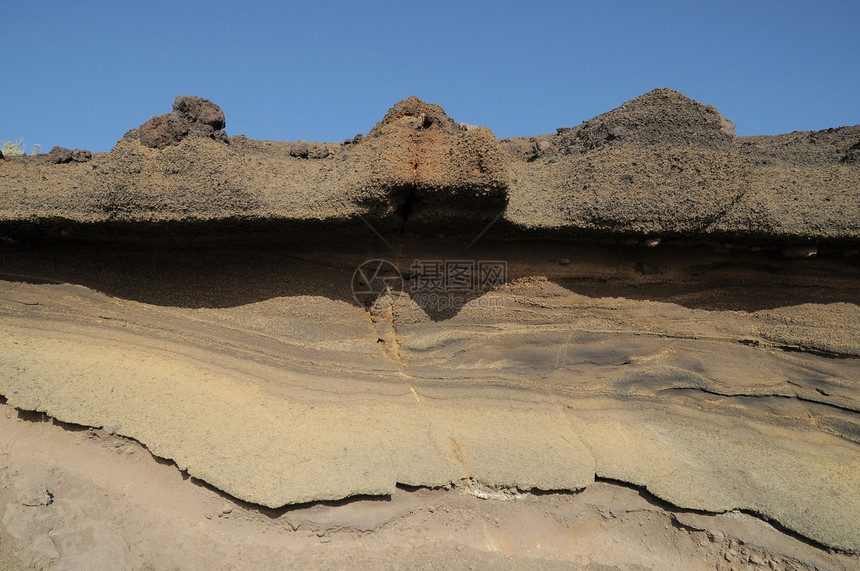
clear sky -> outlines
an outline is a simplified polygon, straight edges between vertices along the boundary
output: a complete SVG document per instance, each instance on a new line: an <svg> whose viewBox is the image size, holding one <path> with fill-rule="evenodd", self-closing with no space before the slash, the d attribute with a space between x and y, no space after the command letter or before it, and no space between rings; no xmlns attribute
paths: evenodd
<svg viewBox="0 0 860 571"><path fill-rule="evenodd" d="M588 1L394 1L210 2L116 1L58 2L4 2L0 8L0 35L4 46L0 63L0 139L40 143L44 153L54 145L108 151L123 134L154 115L169 112L175 95L198 95L212 100L225 110L228 134L263 139L338 141L369 131L392 104L413 94L442 106L455 120L490 127L498 137L537 135L575 125L656 87L669 87L716 108L736 123L739 135L767 134L860 124L860 0L778 1Z"/></svg>

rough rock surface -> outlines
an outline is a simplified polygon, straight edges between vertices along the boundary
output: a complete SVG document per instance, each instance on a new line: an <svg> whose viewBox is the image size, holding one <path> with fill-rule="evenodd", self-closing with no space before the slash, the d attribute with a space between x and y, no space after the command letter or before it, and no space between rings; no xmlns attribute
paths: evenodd
<svg viewBox="0 0 860 571"><path fill-rule="evenodd" d="M68 149L63 147L55 146L51 150L47 155L49 160L57 164L63 164L73 162L89 162L92 158L92 154L89 150L73 149Z"/></svg>
<svg viewBox="0 0 860 571"><path fill-rule="evenodd" d="M492 132L486 127L463 132L439 105L426 103L413 96L396 104L370 132L365 140L351 146L350 153L372 152L369 184L364 187L371 192L359 201L371 208L371 217L386 223L385 217L394 214L404 230L407 223L414 232L435 234L478 230L503 213L506 203L507 178L503 161Z"/></svg>
<svg viewBox="0 0 860 571"><path fill-rule="evenodd" d="M767 520L811 542L810 549L860 553L860 437L860 279L856 250L860 241L860 168L854 159L860 126L766 137L736 137L717 111L669 90L657 89L585 124L552 134L498 141L487 128L463 129L440 108L412 97L394 106L368 135L337 143L217 140L224 118L203 100L178 98L174 112L124 136L110 153L96 153L90 162L58 165L24 156L0 163L0 403L136 440L189 475L241 500L274 509L295 503L398 493L398 486L459 487L479 497L506 498L523 490L581 490L607 481L626 482L691 513L676 520L693 529L703 518L740 513ZM483 289L444 279L428 297L421 290L446 263L504 263L505 280ZM386 260L403 279L367 306L354 295L356 270L367 260ZM758 565L768 554L726 545L725 563ZM55 547L14 524L11 528L53 562ZM70 510L53 482L32 481L54 494L54 502L34 509ZM23 522L20 501L11 520Z"/></svg>
<svg viewBox="0 0 860 571"><path fill-rule="evenodd" d="M460 130L458 124L446 114L440 105L426 103L414 95L395 104L386 114L382 120L374 126L368 134L368 138L373 138L385 135L386 133L397 132L400 127L415 131L434 127L449 135L456 135Z"/></svg>
<svg viewBox="0 0 860 571"><path fill-rule="evenodd" d="M178 97L175 112L156 117L124 136L110 153L94 155L91 168L69 167L62 177L50 176L44 164L30 160L5 161L0 173L0 226L23 227L15 222L40 222L40 233L68 232L70 225L184 220L289 223L325 220L363 226L362 217L381 231L428 235L473 234L497 220L490 231L550 236L655 237L791 245L821 242L855 243L860 236L860 168L856 160L860 126L760 137L734 137L728 123L716 110L668 89L657 89L585 123L553 134L497 141L486 127L465 131L439 107L412 97L395 105L367 135L338 144L309 142L306 162L303 142L266 142L234 137L232 146L212 143L225 140L223 114L213 103L198 98Z"/></svg>
<svg viewBox="0 0 860 571"><path fill-rule="evenodd" d="M308 158L309 154L309 144L305 141L300 141L290 146L290 155L295 157L302 158Z"/></svg>
<svg viewBox="0 0 860 571"><path fill-rule="evenodd" d="M565 146L576 152L583 152L596 149L613 142L627 141L643 144L675 144L712 146L728 142L736 135L733 122L723 117L714 107L693 101L682 94L667 88L659 88L625 103L616 109L585 122L578 127L569 129L558 129Z"/></svg>
<svg viewBox="0 0 860 571"><path fill-rule="evenodd" d="M224 130L226 123L223 111L216 105L209 100L194 96L176 96L173 106L173 111L167 114L155 116L140 126L139 131L140 142L145 146L158 149L178 144L188 136L204 137L226 142L227 138Z"/></svg>
<svg viewBox="0 0 860 571"><path fill-rule="evenodd" d="M183 478L173 465L155 459L140 443L96 430L81 430L39 421L39 415L16 415L9 405L0 406L0 453L0 566L5 570L38 568L49 569L226 569L343 568L372 570L382 568L605 569L676 569L710 571L748 563L776 571L803 569L852 569L853 561L847 555L827 552L788 535L753 516L738 512L710 515L671 508L638 488L600 481L578 494L544 494L527 492L528 486L501 492L467 481L448 490L397 489L389 499L367 498L270 510L224 497L216 491ZM20 498L41 481L55 491L54 500L48 507L21 506Z"/></svg>

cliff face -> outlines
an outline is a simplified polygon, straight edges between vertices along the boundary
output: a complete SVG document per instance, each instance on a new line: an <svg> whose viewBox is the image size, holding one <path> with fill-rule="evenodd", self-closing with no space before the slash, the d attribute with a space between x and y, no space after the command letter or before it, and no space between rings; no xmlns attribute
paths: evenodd
<svg viewBox="0 0 860 571"><path fill-rule="evenodd" d="M224 119L212 102L180 97L173 110L127 133L110 152L59 163L50 156L0 160L0 396L5 404L134 438L190 475L239 499L270 507L368 494L390 495L398 486L483 486L502 495L532 490L580 490L602 479L633 484L681 508L717 513L741 509L823 546L860 553L860 285L860 167L857 160L860 126L741 139L717 110L661 88L583 124L540 136L497 140L488 129L458 124L439 107L412 97L395 105L369 133L340 143L256 141L223 135Z"/></svg>
<svg viewBox="0 0 860 571"><path fill-rule="evenodd" d="M855 241L860 235L860 168L856 159L860 126L767 137L735 138L733 125L714 109L668 89L657 89L578 126L559 129L556 134L497 141L488 129L457 124L439 107L413 97L395 105L367 135L339 143L269 142L223 137L223 116L213 103L180 97L179 111L157 117L127 134L110 153L98 154L88 163L53 164L46 158L24 158L0 162L0 223L7 233L29 221L49 232L81 224L118 223L247 221L284 223L308 221L347 222L367 218L380 230L430 236L473 233L498 218L496 230L548 235L651 236L691 239L727 238L755 242Z"/></svg>

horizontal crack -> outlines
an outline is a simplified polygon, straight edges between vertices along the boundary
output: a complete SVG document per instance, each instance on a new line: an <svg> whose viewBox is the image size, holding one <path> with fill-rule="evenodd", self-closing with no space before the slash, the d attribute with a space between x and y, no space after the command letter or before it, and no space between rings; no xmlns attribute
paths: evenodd
<svg viewBox="0 0 860 571"><path fill-rule="evenodd" d="M860 414L860 409L856 409L849 406L839 404L815 399L795 394L791 395L785 395L774 393L760 394L762 393L738 393L726 391L722 393L718 390L699 387L691 387L669 387L658 392L662 393L676 391L696 391L717 396L732 398L752 398L761 399L770 398L791 399L829 407L849 413L854 414ZM795 386L812 390L818 390L813 387L805 387L792 383Z"/></svg>
<svg viewBox="0 0 860 571"><path fill-rule="evenodd" d="M822 349L808 347L800 345L771 345L775 348L787 352L792 352L805 353L832 359L860 359L860 355L830 351Z"/></svg>
<svg viewBox="0 0 860 571"><path fill-rule="evenodd" d="M648 489L647 485L639 485L621 480L605 477L595 474L595 482L606 483L635 490L647 501L667 512L674 521L674 513L688 513L709 516L737 512L756 518L767 523L782 533L794 539L817 549L825 551L831 550L831 547L803 535L785 526L777 520L751 509L739 508L718 512L694 509L676 505L656 495ZM847 555L856 555L855 553L832 550ZM688 527L688 525L678 522L681 526Z"/></svg>

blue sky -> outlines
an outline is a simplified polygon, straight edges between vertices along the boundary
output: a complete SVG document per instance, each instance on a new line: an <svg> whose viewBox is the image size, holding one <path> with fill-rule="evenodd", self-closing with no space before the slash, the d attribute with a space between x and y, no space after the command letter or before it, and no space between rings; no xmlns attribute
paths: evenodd
<svg viewBox="0 0 860 571"><path fill-rule="evenodd" d="M225 110L228 134L263 139L338 141L370 130L392 104L413 94L442 106L454 120L491 127L497 137L536 135L578 124L656 87L670 87L715 107L736 123L739 135L767 134L860 124L860 0L794 2L790 1L654 2L637 1L541 2L406 2L254 2L6 2L0 11L0 36L5 44L0 69L0 139L42 144L43 153L55 145L106 151L125 133L153 115L170 111L174 95L189 94L209 98Z"/></svg>

